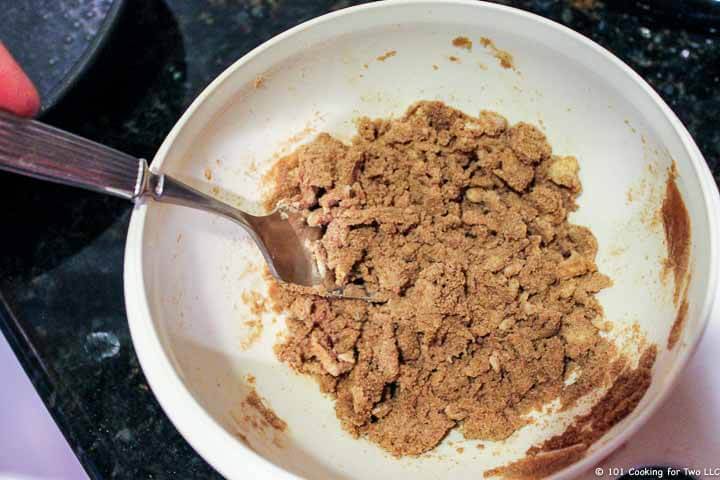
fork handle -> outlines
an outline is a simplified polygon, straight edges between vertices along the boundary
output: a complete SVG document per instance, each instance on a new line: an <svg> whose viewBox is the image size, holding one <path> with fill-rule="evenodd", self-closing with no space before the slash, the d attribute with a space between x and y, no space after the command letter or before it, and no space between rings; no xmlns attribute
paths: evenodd
<svg viewBox="0 0 720 480"><path fill-rule="evenodd" d="M217 200L165 174L152 172L144 159L138 159L116 150L36 121L23 118L0 110L0 169L40 179L110 194L134 201L149 197L157 201L201 209L228 217L245 227L259 242L255 224L260 219Z"/></svg>
<svg viewBox="0 0 720 480"><path fill-rule="evenodd" d="M146 167L145 161L136 158L113 149L36 121L19 117L0 110L0 169L44 180L83 188L134 200L139 196Z"/></svg>

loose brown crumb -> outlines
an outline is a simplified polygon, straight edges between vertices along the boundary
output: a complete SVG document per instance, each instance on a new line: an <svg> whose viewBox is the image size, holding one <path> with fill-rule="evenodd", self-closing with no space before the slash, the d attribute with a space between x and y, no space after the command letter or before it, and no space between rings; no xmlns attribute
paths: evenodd
<svg viewBox="0 0 720 480"><path fill-rule="evenodd" d="M253 84L255 89L259 89L263 87L264 87L266 79L263 75L258 75L255 79Z"/></svg>
<svg viewBox="0 0 720 480"><path fill-rule="evenodd" d="M674 162L668 172L665 195L660 212L664 229L667 248L667 257L664 270L673 273L674 281L674 294L673 298L676 306L679 302L680 294L683 290L688 270L691 234L690 217L676 183L677 174Z"/></svg>
<svg viewBox="0 0 720 480"><path fill-rule="evenodd" d="M274 429L282 432L286 430L287 426L286 422L276 415L274 411L269 407L265 403L253 388L244 400L246 406L253 409L261 415L262 419Z"/></svg>
<svg viewBox="0 0 720 480"><path fill-rule="evenodd" d="M394 50L389 50L391 51L388 51L382 55L378 56L377 59L379 61L383 61L383 62L389 58L390 58L396 55L398 51Z"/></svg>
<svg viewBox="0 0 720 480"><path fill-rule="evenodd" d="M252 318L244 322L244 326L249 327L249 333L240 343L241 350L246 350L252 346L262 336L263 328L262 314L268 312L269 308L264 297L256 291L242 291L241 298L244 304L249 308Z"/></svg>
<svg viewBox="0 0 720 480"><path fill-rule="evenodd" d="M246 381L251 385L255 385L256 381L256 377L254 375L250 374L249 373L246 377Z"/></svg>
<svg viewBox="0 0 720 480"><path fill-rule="evenodd" d="M452 55L447 58L452 62L459 63L460 63L460 61L459 57Z"/></svg>
<svg viewBox="0 0 720 480"><path fill-rule="evenodd" d="M598 7L603 3L598 0L570 0L569 3L575 8L584 11L589 11L594 9Z"/></svg>
<svg viewBox="0 0 720 480"><path fill-rule="evenodd" d="M437 70L439 69L438 65L434 64L432 66L433 70Z"/></svg>
<svg viewBox="0 0 720 480"><path fill-rule="evenodd" d="M206 167L203 172L204 176L207 179L205 180L211 181L213 177L212 170L208 167Z"/></svg>
<svg viewBox="0 0 720 480"><path fill-rule="evenodd" d="M462 447L457 447L456 450L458 454L460 454L464 453L464 448Z"/></svg>
<svg viewBox="0 0 720 480"><path fill-rule="evenodd" d="M515 69L514 60L512 55L508 52L500 49L496 46L492 40L486 37L481 37L480 42L482 46L490 50L494 57L498 59L502 67L508 69Z"/></svg>
<svg viewBox="0 0 720 480"><path fill-rule="evenodd" d="M452 45L458 48L462 48L467 50L470 51L472 50L472 41L468 38L463 36L459 36L452 40Z"/></svg>
<svg viewBox="0 0 720 480"><path fill-rule="evenodd" d="M242 300L250 309L250 311L253 315L258 316L269 311L266 301L265 297L259 293L255 291L243 291L241 295Z"/></svg>
<svg viewBox="0 0 720 480"><path fill-rule="evenodd" d="M253 319L244 322L244 325L249 328L249 332L247 336L242 339L239 344L240 350L246 350L253 346L260 338L262 336L263 328L263 322L259 319Z"/></svg>
<svg viewBox="0 0 720 480"><path fill-rule="evenodd" d="M456 426L467 439L502 441L530 422L526 414L557 398L566 409L590 391L610 384L628 363L598 331L604 313L594 294L612 284L609 278L598 271L595 261L598 245L590 229L567 222L581 189L576 158L554 155L542 131L528 123L509 125L505 118L489 110L472 117L438 102L417 102L400 119L360 119L356 136L349 146L324 133L278 162L274 169L275 190L269 205L282 201L301 210L310 224L322 227L322 238L315 244L317 256L332 273L338 286L360 284L389 300L382 304L318 296L306 290L274 283L270 293L276 309L286 312L288 335L276 348L277 357L298 372L314 376L322 390L334 398L336 415L347 432L367 438L396 456L418 455L432 449Z"/></svg>

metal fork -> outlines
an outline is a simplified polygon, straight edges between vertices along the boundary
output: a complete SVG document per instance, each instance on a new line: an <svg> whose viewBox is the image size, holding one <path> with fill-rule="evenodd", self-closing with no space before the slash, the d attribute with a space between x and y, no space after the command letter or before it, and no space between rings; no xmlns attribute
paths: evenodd
<svg viewBox="0 0 720 480"><path fill-rule="evenodd" d="M318 237L318 230L307 227L300 215L290 210L283 209L266 216L254 216L205 194L165 174L151 171L146 161L36 121L20 118L12 114L0 111L0 169L40 179L87 189L124 198L136 203L146 199L204 210L230 219L245 229L256 243L267 263L271 273L278 281L305 286L327 285L328 280L320 271L310 248L310 242ZM362 295L343 295L343 291L330 291L331 296L348 296L363 299Z"/></svg>

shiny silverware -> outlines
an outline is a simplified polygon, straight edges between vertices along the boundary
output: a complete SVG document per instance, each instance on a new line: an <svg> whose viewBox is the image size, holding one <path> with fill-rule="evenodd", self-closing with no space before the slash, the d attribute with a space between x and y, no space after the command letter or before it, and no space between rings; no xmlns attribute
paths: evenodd
<svg viewBox="0 0 720 480"><path fill-rule="evenodd" d="M307 226L302 218L293 211L283 209L266 216L254 216L205 194L163 173L150 171L146 161L36 121L25 119L0 111L0 169L53 182L79 187L124 198L136 203L148 199L203 210L226 217L243 227L253 239L267 262L271 274L280 281L303 286L328 285L328 280L320 271L311 250L311 242L317 239L320 231ZM365 296L348 292L348 296L361 299ZM330 291L332 296L343 295L343 291Z"/></svg>

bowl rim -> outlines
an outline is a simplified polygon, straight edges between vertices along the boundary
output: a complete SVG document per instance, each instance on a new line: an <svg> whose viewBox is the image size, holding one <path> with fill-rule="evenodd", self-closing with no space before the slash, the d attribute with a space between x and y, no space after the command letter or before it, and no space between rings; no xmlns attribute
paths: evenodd
<svg viewBox="0 0 720 480"><path fill-rule="evenodd" d="M152 162L154 168L160 167L183 127L210 95L236 71L274 45L302 32L340 17L368 10L400 5L458 5L494 10L540 23L565 35L570 39L602 55L632 80L662 112L681 141L701 186L710 238L708 262L711 266L702 307L699 312L702 323L687 340L689 347L676 359L656 397L613 438L599 446L595 451L552 475L553 479L574 478L601 461L626 441L654 414L667 398L677 382L679 375L696 349L713 312L720 309L716 300L718 293L718 239L720 234L717 217L711 213L720 210L720 196L712 174L702 154L684 125L664 101L643 78L612 53L587 37L561 24L536 14L513 7L475 0L384 0L346 8L311 19L281 33L253 49L227 68L200 93L179 119L161 145ZM126 243L124 274L125 302L132 341L143 371L151 388L162 408L173 424L195 451L223 476L230 478L237 474L231 466L237 462L238 452L243 452L246 472L256 478L268 478L289 480L302 478L283 469L250 449L230 433L208 414L184 384L163 347L160 336L152 319L143 272L143 244L148 205L140 202L132 211ZM235 443L239 449L228 452L213 446Z"/></svg>

